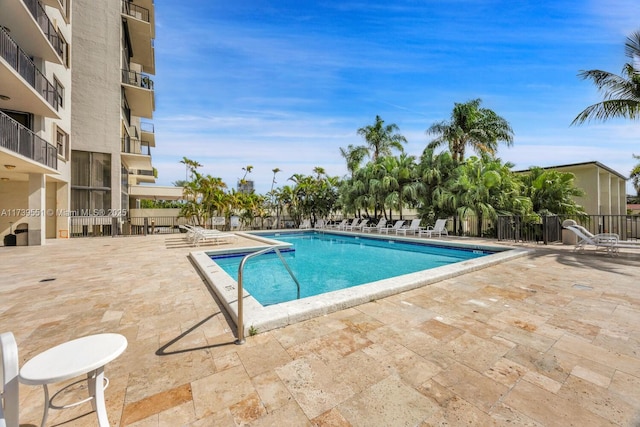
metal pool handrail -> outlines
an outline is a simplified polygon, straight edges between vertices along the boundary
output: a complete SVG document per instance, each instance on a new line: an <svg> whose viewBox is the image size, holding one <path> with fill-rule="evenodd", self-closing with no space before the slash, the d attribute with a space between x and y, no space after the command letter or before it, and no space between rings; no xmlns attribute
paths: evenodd
<svg viewBox="0 0 640 427"><path fill-rule="evenodd" d="M277 254L286 269L296 284L297 288L297 299L300 299L300 286L299 282L281 254L280 249L288 246L273 246L245 255L238 266L238 291L237 326L237 337L236 344L244 344L245 342L243 319L243 272L245 263L251 258L273 251Z"/></svg>

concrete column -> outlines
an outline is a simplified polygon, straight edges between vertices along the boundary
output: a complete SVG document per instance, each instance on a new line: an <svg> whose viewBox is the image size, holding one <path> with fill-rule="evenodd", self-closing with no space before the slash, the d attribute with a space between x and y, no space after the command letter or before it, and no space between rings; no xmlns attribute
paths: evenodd
<svg viewBox="0 0 640 427"><path fill-rule="evenodd" d="M57 238L66 238L70 237L70 221L69 217L70 205L70 187L68 183L64 182L57 183L56 200L56 208L57 212L56 223L56 228Z"/></svg>
<svg viewBox="0 0 640 427"><path fill-rule="evenodd" d="M45 232L46 214L46 180L44 174L29 174L29 190L28 205L30 214L27 218L28 222L28 246L34 246L45 244L46 238Z"/></svg>

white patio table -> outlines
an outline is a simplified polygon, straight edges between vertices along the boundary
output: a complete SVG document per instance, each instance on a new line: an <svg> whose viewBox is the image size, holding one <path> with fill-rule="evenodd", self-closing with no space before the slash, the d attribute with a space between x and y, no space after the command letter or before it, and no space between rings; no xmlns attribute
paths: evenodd
<svg viewBox="0 0 640 427"><path fill-rule="evenodd" d="M104 391L110 382L104 376L104 367L124 352L128 344L126 338L119 334L106 333L87 336L66 342L40 353L24 364L19 373L19 379L23 384L32 385L43 385L45 397L44 411L41 426L44 427L47 420L49 408L56 409L62 409L72 407L90 400L98 418L99 426L104 427L109 426L104 397ZM63 381L86 374L88 385L89 397L81 401L62 406L53 405L54 398L68 387L77 383L70 384L49 398L48 384Z"/></svg>

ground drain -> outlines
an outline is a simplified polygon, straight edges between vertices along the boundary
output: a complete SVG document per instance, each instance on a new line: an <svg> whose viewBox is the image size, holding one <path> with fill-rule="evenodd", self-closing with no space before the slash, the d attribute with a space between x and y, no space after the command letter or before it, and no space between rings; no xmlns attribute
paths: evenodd
<svg viewBox="0 0 640 427"><path fill-rule="evenodd" d="M571 287L582 290L592 290L593 288L591 286L579 284L575 284Z"/></svg>
<svg viewBox="0 0 640 427"><path fill-rule="evenodd" d="M38 282L42 282L40 283L44 282L47 282L54 281L57 279L55 278L45 278L47 279L43 279Z"/></svg>

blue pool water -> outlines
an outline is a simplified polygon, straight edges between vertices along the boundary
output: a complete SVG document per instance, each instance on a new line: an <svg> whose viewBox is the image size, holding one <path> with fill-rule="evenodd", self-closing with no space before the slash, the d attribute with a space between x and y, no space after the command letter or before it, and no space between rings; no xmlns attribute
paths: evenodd
<svg viewBox="0 0 640 427"><path fill-rule="evenodd" d="M397 241L310 232L299 233L280 233L262 236L293 244L293 250L283 251L282 255L300 283L300 298L311 296L454 263L490 254L490 252L408 243ZM243 276L244 288L264 306L297 299L297 286L275 253L269 253L248 260L245 264ZM233 255L213 255L212 259L228 274L237 281L238 267L245 253Z"/></svg>

